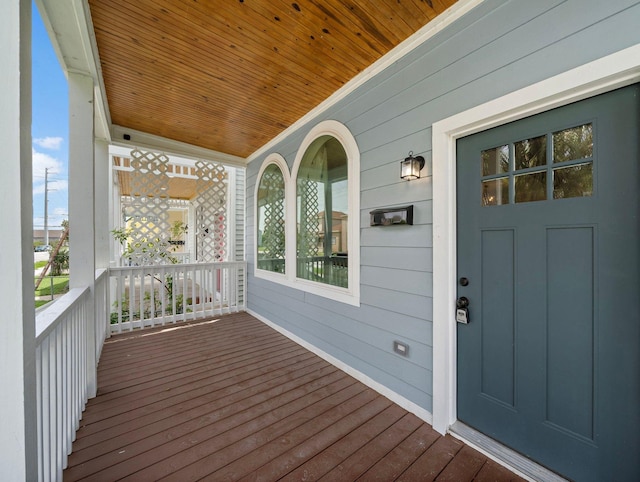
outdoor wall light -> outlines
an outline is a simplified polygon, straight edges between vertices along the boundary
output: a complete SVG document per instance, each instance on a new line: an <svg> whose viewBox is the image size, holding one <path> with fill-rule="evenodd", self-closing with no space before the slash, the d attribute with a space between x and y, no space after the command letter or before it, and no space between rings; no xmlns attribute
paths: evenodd
<svg viewBox="0 0 640 482"><path fill-rule="evenodd" d="M401 179L409 181L420 178L420 172L425 164L425 160L423 156L413 156L413 151L409 151L409 156L404 159L401 163Z"/></svg>

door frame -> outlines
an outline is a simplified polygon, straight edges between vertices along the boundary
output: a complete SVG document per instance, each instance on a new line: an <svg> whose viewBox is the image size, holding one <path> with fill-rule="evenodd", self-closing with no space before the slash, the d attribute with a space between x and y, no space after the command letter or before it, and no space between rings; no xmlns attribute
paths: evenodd
<svg viewBox="0 0 640 482"><path fill-rule="evenodd" d="M434 123L432 127L433 243L433 403L433 429L444 435L457 420L457 362L455 308L457 285L456 179L456 139L619 88L640 81L640 43L508 94Z"/></svg>

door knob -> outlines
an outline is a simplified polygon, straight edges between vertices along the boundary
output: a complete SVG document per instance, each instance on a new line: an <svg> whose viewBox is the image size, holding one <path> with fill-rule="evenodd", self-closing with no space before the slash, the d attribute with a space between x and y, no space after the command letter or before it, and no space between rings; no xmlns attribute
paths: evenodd
<svg viewBox="0 0 640 482"><path fill-rule="evenodd" d="M461 296L463 297L459 297L456 301L456 304L457 308L463 309L464 308L468 308L469 304L469 301L467 297Z"/></svg>

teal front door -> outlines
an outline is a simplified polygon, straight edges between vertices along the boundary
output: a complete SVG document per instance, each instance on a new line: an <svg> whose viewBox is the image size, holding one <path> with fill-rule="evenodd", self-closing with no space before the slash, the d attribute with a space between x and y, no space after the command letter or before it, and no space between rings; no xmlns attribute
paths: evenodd
<svg viewBox="0 0 640 482"><path fill-rule="evenodd" d="M637 84L457 140L457 183L458 297L468 300L468 323L457 324L458 419L470 426L568 478L583 481L640 481L640 147L640 89Z"/></svg>

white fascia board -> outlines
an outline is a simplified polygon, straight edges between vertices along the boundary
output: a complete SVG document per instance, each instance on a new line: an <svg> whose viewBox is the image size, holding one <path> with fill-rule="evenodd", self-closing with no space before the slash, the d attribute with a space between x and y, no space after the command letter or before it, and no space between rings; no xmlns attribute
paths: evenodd
<svg viewBox="0 0 640 482"><path fill-rule="evenodd" d="M371 65L354 77L332 95L271 140L247 157L247 164L270 151L275 145L346 97L369 80L377 75L417 48L471 10L484 2L486 0L458 0L456 3Z"/></svg>
<svg viewBox="0 0 640 482"><path fill-rule="evenodd" d="M70 72L89 76L93 78L95 89L94 99L95 103L95 129L94 136L107 142L111 141L110 130L111 121L96 41L89 8L87 0L72 0L68 1L52 0L34 0L40 14L59 62L67 78Z"/></svg>
<svg viewBox="0 0 640 482"><path fill-rule="evenodd" d="M172 157L180 157L188 159L213 161L225 165L237 167L246 167L246 159L241 157L212 150L200 147L194 145L131 129L116 125L112 126L112 143L117 146L123 147L128 149L141 148L163 152ZM129 140L124 139L125 134L129 136Z"/></svg>

